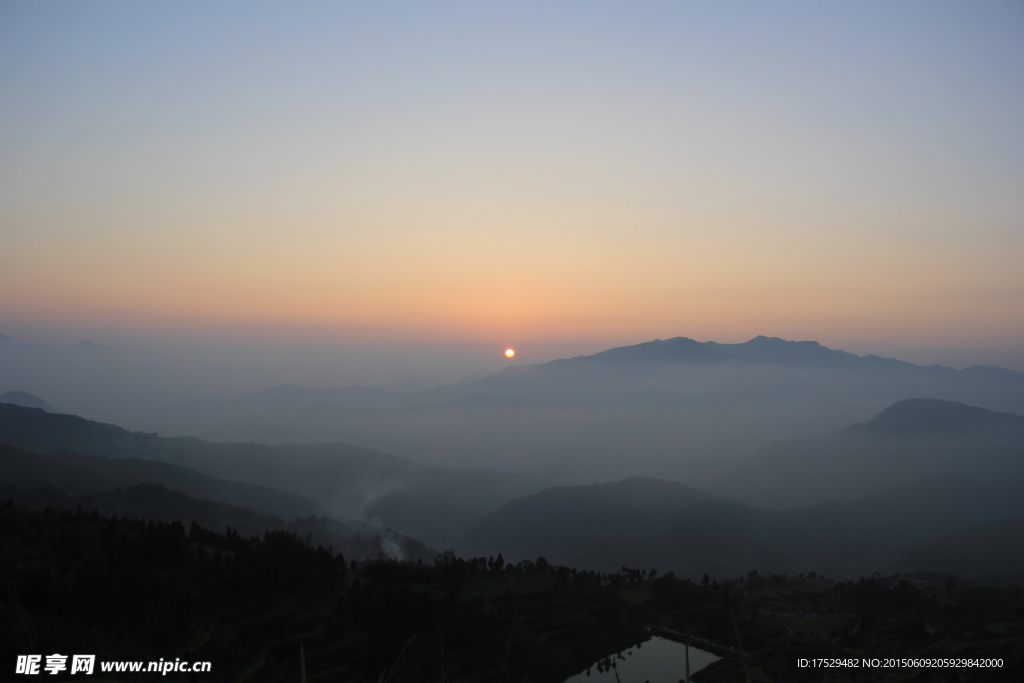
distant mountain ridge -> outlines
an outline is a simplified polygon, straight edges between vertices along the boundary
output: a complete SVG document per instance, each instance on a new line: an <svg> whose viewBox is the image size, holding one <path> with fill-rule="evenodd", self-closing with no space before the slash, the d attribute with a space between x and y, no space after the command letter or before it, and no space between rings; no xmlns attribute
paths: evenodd
<svg viewBox="0 0 1024 683"><path fill-rule="evenodd" d="M1024 380L1024 373L1003 367L983 364L975 364L963 369L962 372L984 376L991 376L1003 378L1011 378L1017 380Z"/></svg>
<svg viewBox="0 0 1024 683"><path fill-rule="evenodd" d="M685 337L677 337L665 340L655 340L630 346L614 348L588 356L581 356L553 361L547 365L566 363L594 362L622 364L635 363L707 362L730 361L734 356L713 346Z"/></svg>
<svg viewBox="0 0 1024 683"><path fill-rule="evenodd" d="M732 500L670 482L636 477L612 483L552 488L514 500L490 514L466 534L459 549L469 554L503 553L512 560L542 556L556 563L608 571L630 562L699 578L702 572L731 577L752 570L787 573L815 570L833 576L853 577L878 571L933 568L930 560L965 542L958 537L911 552L912 548L993 520L1024 516L1024 417L936 399L911 399L894 403L869 420L825 435L766 446L713 491Z"/></svg>
<svg viewBox="0 0 1024 683"><path fill-rule="evenodd" d="M0 395L0 403L7 403L17 405L24 407L39 408L51 413L57 413L59 411L42 399L34 395L24 391L7 391Z"/></svg>
<svg viewBox="0 0 1024 683"><path fill-rule="evenodd" d="M918 398L896 402L869 420L825 435L780 442L766 446L721 478L715 490L725 495L754 504L775 507L808 505L830 499L849 500L930 474L955 474L986 482L1024 481L1024 417L943 400Z"/></svg>
<svg viewBox="0 0 1024 683"><path fill-rule="evenodd" d="M907 362L872 355L862 356L828 348L815 341L792 341L760 335L744 343L726 344L712 341L700 342L687 337L676 337L665 340L658 339L648 342L611 349L591 355L553 361L546 365L558 365L568 363L594 363L629 364L696 362L725 362L734 361L788 363L837 366L860 363L885 364L896 366L919 367Z"/></svg>
<svg viewBox="0 0 1024 683"><path fill-rule="evenodd" d="M514 500L488 516L465 536L458 549L468 556L502 554L511 562L543 556L552 563L611 572L623 565L651 567L698 579L705 572L718 577L735 577L754 569L774 573L820 572L836 578L851 578L879 571L888 572L907 569L906 555L914 546L972 526L1013 515L1024 516L1024 484L996 487L960 477L938 475L895 487L865 498L843 503L836 501L786 510L768 510L726 500L671 482L640 478L589 486L559 487ZM916 559L914 569L933 569L926 560Z"/></svg>
<svg viewBox="0 0 1024 683"><path fill-rule="evenodd" d="M307 498L266 487L212 477L181 466L165 462L126 457L114 458L65 450L37 453L0 443L0 483L11 484L30 482L46 483L75 495L80 495L143 484L160 484L173 491L182 491L193 497L254 509L287 520L299 517L325 514L323 508Z"/></svg>
<svg viewBox="0 0 1024 683"><path fill-rule="evenodd" d="M562 546L567 551L574 546L598 543L635 533L637 528L647 528L687 504L713 499L711 495L676 482L670 482L648 477L632 477L621 481L588 485L549 488L528 496L517 498L491 513L463 538L461 548L470 555L498 552L502 546L507 554L520 551L516 539L528 540L528 544L540 544L547 548Z"/></svg>
<svg viewBox="0 0 1024 683"><path fill-rule="evenodd" d="M963 435L989 433L995 438L1006 437L1024 439L1024 416L1008 413L1002 413L949 401L934 399L917 398L900 401L887 408L867 422L849 427L843 431L850 433L908 437L954 433Z"/></svg>
<svg viewBox="0 0 1024 683"><path fill-rule="evenodd" d="M210 441L254 441L268 444L353 442L409 460L462 468L479 467L484 453L488 467L555 483L617 480L640 474L687 482L709 489L721 474L767 444L833 431L867 420L896 401L918 397L945 400L1024 415L1024 374L985 365L962 370L830 349L814 341L792 341L760 335L743 343L701 342L685 337L651 341L546 363L514 365L469 382L412 391L356 386L332 388L274 387L234 400L185 402L164 409L144 424L162 433L195 435Z"/></svg>

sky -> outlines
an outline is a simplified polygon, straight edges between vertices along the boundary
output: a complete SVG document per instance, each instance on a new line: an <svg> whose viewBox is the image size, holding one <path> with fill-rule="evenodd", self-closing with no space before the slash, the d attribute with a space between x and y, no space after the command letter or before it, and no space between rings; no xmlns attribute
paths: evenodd
<svg viewBox="0 0 1024 683"><path fill-rule="evenodd" d="M515 345L520 363L673 336L738 343L759 334L817 341L834 348L961 366L982 362L1024 368L1024 2L638 2L1 2L0 7L0 334L71 343L86 338L115 346L165 339L374 348L495 354Z"/></svg>

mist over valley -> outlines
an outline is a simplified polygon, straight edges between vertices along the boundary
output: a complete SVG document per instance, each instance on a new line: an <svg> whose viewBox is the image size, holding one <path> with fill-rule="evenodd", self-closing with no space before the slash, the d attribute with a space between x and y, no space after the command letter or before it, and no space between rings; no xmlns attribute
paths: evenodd
<svg viewBox="0 0 1024 683"><path fill-rule="evenodd" d="M450 547L467 556L503 554L510 562L537 559L604 572L635 563L688 577L740 575L752 569L782 574L813 570L841 578L884 572L930 569L921 559L941 555L934 545L976 526L1024 517L1024 417L1009 411L1024 411L1024 374L982 365L961 370L844 353L813 343L758 337L744 344L702 343L679 337L536 365L514 366L476 380L414 391L362 386L312 389L278 385L232 401L179 402L158 410L152 419L192 425L201 438L132 431L62 413L29 392L9 391L0 407L0 440L10 445L4 455L4 483L51 486L75 496L102 495L118 487L154 484L195 497L273 515L281 529L311 515L344 523L371 524L439 551ZM974 570L975 575L1016 576L1013 564Z"/></svg>
<svg viewBox="0 0 1024 683"><path fill-rule="evenodd" d="M656 341L538 365L515 365L472 381L447 383L417 390L361 385L330 387L277 385L230 399L155 400L146 387L160 379L126 360L88 357L61 370L68 380L29 381L32 364L16 351L3 358L17 384L1 388L31 391L80 415L166 436L194 436L205 440L281 444L342 442L367 447L423 465L505 471L552 484L581 484L639 476L653 476L714 489L722 477L758 449L774 442L825 434L867 420L898 400L933 397L1003 412L1024 413L1024 374L978 365L961 370L844 353L813 343L758 337L742 344L699 343L685 338ZM113 378L81 399L72 398L76 378L98 372ZM118 375L134 377L135 389L119 389Z"/></svg>

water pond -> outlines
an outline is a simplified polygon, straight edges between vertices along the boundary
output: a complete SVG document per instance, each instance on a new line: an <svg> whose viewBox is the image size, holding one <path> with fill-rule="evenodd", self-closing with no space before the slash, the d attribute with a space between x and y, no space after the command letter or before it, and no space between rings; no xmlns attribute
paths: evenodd
<svg viewBox="0 0 1024 683"><path fill-rule="evenodd" d="M635 647L595 663L588 669L567 679L565 683L677 683L685 678L685 644L655 636ZM721 658L691 646L689 652L691 675ZM610 666L612 662L616 663L614 668Z"/></svg>

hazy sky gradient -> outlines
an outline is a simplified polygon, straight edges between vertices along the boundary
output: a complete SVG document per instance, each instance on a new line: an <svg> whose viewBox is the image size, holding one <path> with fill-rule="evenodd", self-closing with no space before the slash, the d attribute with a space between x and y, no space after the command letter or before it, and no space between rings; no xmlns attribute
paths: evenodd
<svg viewBox="0 0 1024 683"><path fill-rule="evenodd" d="M598 350L602 341L635 342L678 335L729 342L766 334L923 361L1024 363L1024 4L1018 2L700 3L395 3L1 2L0 15L0 330L236 331L316 337L316 330L347 330L393 340L429 339L503 345L577 344L580 353Z"/></svg>

